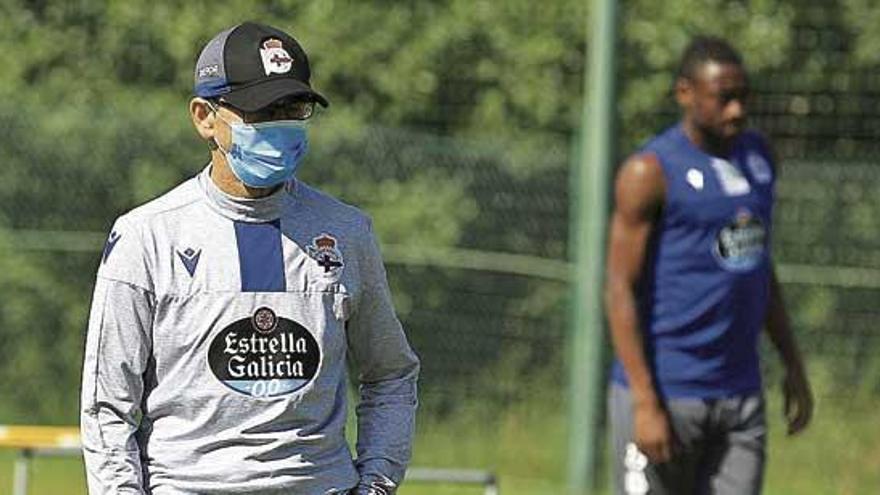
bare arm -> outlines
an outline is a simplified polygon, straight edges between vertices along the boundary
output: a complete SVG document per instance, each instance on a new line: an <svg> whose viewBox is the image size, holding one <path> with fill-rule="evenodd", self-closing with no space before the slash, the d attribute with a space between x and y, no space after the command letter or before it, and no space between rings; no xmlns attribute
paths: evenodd
<svg viewBox="0 0 880 495"><path fill-rule="evenodd" d="M788 317L780 286L775 273L775 268L771 268L771 272L769 292L769 303L766 324L767 333L771 341L779 353L785 366L786 371L783 386L785 415L788 421L788 434L795 434L804 429L810 421L813 408L813 400L802 357L790 328Z"/></svg>
<svg viewBox="0 0 880 495"><path fill-rule="evenodd" d="M665 182L659 160L651 154L633 156L624 163L618 174L615 185L615 206L611 218L606 275L605 300L614 350L626 373L633 399L635 441L640 450L654 462L663 462L671 457L672 437L667 417L657 393L646 357L637 309L636 286L642 274L649 241L664 201Z"/></svg>

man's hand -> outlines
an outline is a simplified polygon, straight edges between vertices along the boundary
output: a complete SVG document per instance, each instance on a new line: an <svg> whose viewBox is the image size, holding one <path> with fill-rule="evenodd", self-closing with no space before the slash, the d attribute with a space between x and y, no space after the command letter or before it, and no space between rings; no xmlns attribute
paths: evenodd
<svg viewBox="0 0 880 495"><path fill-rule="evenodd" d="M397 491L397 485L385 476L381 476L381 479L375 479L370 482L362 482L348 493L350 495L395 495Z"/></svg>
<svg viewBox="0 0 880 495"><path fill-rule="evenodd" d="M809 383L803 368L799 367L795 367L787 370L783 383L784 403L784 412L788 425L788 434L792 435L796 434L805 429L811 419L813 411L813 399Z"/></svg>
<svg viewBox="0 0 880 495"><path fill-rule="evenodd" d="M767 316L767 323L766 328L771 341L780 353L785 367L786 372L782 385L784 397L784 412L788 425L788 435L794 435L806 428L812 416L813 410L813 399L802 358L790 327L780 285L773 267L770 274L770 301Z"/></svg>
<svg viewBox="0 0 880 495"><path fill-rule="evenodd" d="M650 405L635 405L634 410L634 440L640 451L647 456L652 463L663 463L672 459L674 438L666 411L660 406L652 404Z"/></svg>

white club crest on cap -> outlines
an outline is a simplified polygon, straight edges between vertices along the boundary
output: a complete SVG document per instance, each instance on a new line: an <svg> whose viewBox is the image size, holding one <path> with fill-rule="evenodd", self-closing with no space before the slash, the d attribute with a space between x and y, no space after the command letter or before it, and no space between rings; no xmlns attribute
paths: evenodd
<svg viewBox="0 0 880 495"><path fill-rule="evenodd" d="M292 67L293 60L289 53L284 49L281 41L271 37L263 42L260 49L260 53L264 69L267 76L273 73L282 74L288 73Z"/></svg>

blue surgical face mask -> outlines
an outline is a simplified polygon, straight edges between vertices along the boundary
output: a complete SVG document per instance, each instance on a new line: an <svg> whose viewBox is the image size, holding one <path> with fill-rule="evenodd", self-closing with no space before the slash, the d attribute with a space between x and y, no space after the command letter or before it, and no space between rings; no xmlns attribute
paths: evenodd
<svg viewBox="0 0 880 495"><path fill-rule="evenodd" d="M225 150L217 144L224 154L231 169L238 179L248 186L256 188L272 188L292 178L308 149L307 126L306 121L288 120L248 124L227 121L221 118L228 124L231 130L231 149Z"/></svg>

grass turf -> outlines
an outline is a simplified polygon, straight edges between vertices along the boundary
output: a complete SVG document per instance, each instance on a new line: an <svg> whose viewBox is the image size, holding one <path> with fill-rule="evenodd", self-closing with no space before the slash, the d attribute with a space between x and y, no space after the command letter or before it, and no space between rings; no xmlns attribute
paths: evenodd
<svg viewBox="0 0 880 495"><path fill-rule="evenodd" d="M436 467L487 469L496 472L500 478L502 495L558 495L564 492L566 434L564 407L551 400L535 400L529 403L517 405L495 415L483 410L464 410L443 421L421 418L412 465ZM843 398L838 391L835 399L819 400L813 424L803 435L792 438L785 437L780 397L772 390L769 394L770 446L764 495L853 495L866 493L867 487L880 487L880 434L876 412L880 406L880 397L870 396ZM34 461L31 472L31 495L82 495L86 493L81 459L77 458L41 458ZM475 495L483 493L480 487L410 483L401 488L399 495ZM11 493L14 451L0 449L0 493ZM831 397L821 381L816 384L818 397Z"/></svg>

